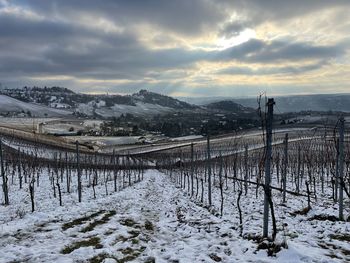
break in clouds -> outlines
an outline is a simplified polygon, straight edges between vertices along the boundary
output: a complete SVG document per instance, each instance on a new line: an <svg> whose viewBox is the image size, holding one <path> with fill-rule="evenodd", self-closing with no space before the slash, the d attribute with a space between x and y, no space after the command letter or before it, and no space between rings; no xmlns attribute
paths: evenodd
<svg viewBox="0 0 350 263"><path fill-rule="evenodd" d="M27 1L14 1L0 0L0 81L3 86L16 87L27 85L58 85L82 92L103 92L130 93L144 88L165 94L183 96L210 96L214 95L235 96L254 95L266 91L271 94L347 92L350 74L349 59L350 1L287 1L269 0L231 1L197 0L163 1L159 0L141 1L94 1L90 0L50 1L31 0Z"/></svg>

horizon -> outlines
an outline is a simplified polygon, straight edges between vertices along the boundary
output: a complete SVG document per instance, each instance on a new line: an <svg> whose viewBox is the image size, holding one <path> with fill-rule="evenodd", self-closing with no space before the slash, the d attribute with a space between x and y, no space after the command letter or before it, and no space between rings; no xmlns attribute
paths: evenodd
<svg viewBox="0 0 350 263"><path fill-rule="evenodd" d="M141 89L134 92L128 93L123 93L103 92L97 93L99 92L92 92L88 93L81 91L76 91L70 90L76 93L81 94L101 96L131 96L143 90L161 95L168 96L181 101L181 100L188 103L190 99L198 100L195 104L201 104L207 101L218 101L248 99L256 99L260 95L267 98L269 97L272 98L298 97L309 96L325 96L329 95L334 96L346 95L350 95L350 92L334 93L315 93L293 94L283 94L279 95L277 94L273 95L264 93L255 95L247 96L200 96L175 96L169 95L159 92L150 91L145 89ZM33 86L34 87L27 86L16 88L2 87L2 85L0 82L0 89L22 89L26 87L31 88L40 88L40 89L56 87L61 88L67 88L65 87L54 86L50 87L44 86L45 87Z"/></svg>
<svg viewBox="0 0 350 263"><path fill-rule="evenodd" d="M322 94L349 94L350 70L350 27L346 21L350 21L350 2L345 0L329 1L303 1L283 2L275 0L220 1L182 0L167 2L157 0L145 1L118 1L106 0L102 2L76 0L72 1L44 1L35 0L19 1L0 0L0 82L11 89L26 86L62 86L77 92L92 94L131 94L143 89L174 97L198 98L203 97L255 97L262 93L273 97Z"/></svg>

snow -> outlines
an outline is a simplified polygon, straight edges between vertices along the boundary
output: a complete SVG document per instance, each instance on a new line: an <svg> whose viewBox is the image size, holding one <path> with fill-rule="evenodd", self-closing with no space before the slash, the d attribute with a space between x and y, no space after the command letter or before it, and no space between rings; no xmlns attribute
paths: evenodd
<svg viewBox="0 0 350 263"><path fill-rule="evenodd" d="M101 146L121 145L134 144L139 143L139 139L143 136L97 136L99 137L93 136L70 136L65 139L69 139L70 141L74 141L78 140L81 142L87 142Z"/></svg>
<svg viewBox="0 0 350 263"><path fill-rule="evenodd" d="M30 103L23 102L5 95L0 95L0 111L3 112L17 112L19 113L23 111L25 112L30 111L32 116L39 117L50 117L65 116L70 115L73 113L72 112L64 110L59 109L55 109L43 106Z"/></svg>
<svg viewBox="0 0 350 263"><path fill-rule="evenodd" d="M98 127L104 122L101 120L84 120L83 123L84 127L89 127L93 128Z"/></svg>
<svg viewBox="0 0 350 263"><path fill-rule="evenodd" d="M245 144L249 144L249 150L259 149L263 147L263 140L261 131L254 130L243 134L232 134L223 136L213 137L211 139L211 146L212 150L216 156L223 155L229 155L235 153L243 152ZM185 136L171 139L171 142L162 142L129 147L115 148L116 152L122 154L142 154L173 149L179 147L185 147L190 146L191 142L197 147L201 146L206 148L207 141L206 137L201 136L192 135L190 136ZM290 133L289 134L290 141L307 140L311 138L316 138L310 136L310 129L276 129L274 132L274 145L282 143L286 132ZM110 152L112 149L102 149L103 152ZM236 143L240 141L240 145Z"/></svg>
<svg viewBox="0 0 350 263"><path fill-rule="evenodd" d="M93 115L93 111L94 109L91 105L80 103L77 107L75 111L86 115L91 116Z"/></svg>
<svg viewBox="0 0 350 263"><path fill-rule="evenodd" d="M52 121L57 121L60 119L58 118L22 118L4 117L0 117L0 120L2 125L1 126L9 127L17 129L21 129L28 130L32 131L33 129L36 130L38 124L40 123L44 123Z"/></svg>
<svg viewBox="0 0 350 263"><path fill-rule="evenodd" d="M90 104L79 104L76 111L84 114L90 116L92 116L94 112L99 115L105 118L115 117L119 117L123 114L127 114L127 113L139 116L146 116L165 113L173 111L173 109L166 107L154 104L139 102L138 101L134 107L134 105L130 105L116 104L110 108L104 107L102 103L98 108L94 108L94 105Z"/></svg>
<svg viewBox="0 0 350 263"><path fill-rule="evenodd" d="M18 191L18 184L10 187L10 206L0 206L0 262L10 262L15 260L19 262L76 262L89 260L95 256L104 254L109 256L108 262L113 262L113 258L121 259L128 255L137 255L133 262L144 262L153 258L157 262L214 262L211 257L218 257L224 262L345 262L350 258L340 253L341 249L349 250L349 243L329 239L330 233L347 233L350 228L349 222L307 221L307 217L321 213L336 214L335 204L320 201L308 216L291 217L288 213L305 205L305 200L298 197L289 198L286 206L275 205L279 226L283 222L288 224L286 233L288 249L283 249L274 257L268 257L265 250L257 250L257 243L239 237L237 228L239 223L237 209L235 202L236 196L230 183L225 193L224 213L223 217L215 216L216 212L211 213L183 190L176 186L169 176L154 170L148 170L144 176L144 180L115 193L112 189L113 182L108 183L109 192L106 196L104 185L100 185L96 188L97 198L93 199L92 189L87 187L87 181L84 180L82 203L78 203L74 174L71 194L66 193L63 185L63 206L59 207L57 198L53 197L47 174L41 176L40 185L36 190L36 211L31 213L27 186ZM242 196L241 203L244 221L244 234L261 234L262 216L262 200L254 198L256 191L252 187L246 196ZM99 245L78 248L67 254L62 253L62 249L92 238L99 238ZM86 231L86 226L101 219L108 216L106 221ZM88 218L64 230L64 225L85 216ZM214 188L214 209L219 206L219 190ZM328 255L334 252L342 259L333 258ZM274 198L277 205L281 194L275 194ZM324 249L319 245L323 243L330 249ZM108 217L111 210L117 213ZM23 218L18 217L23 210ZM327 207L326 212L322 207Z"/></svg>
<svg viewBox="0 0 350 263"><path fill-rule="evenodd" d="M190 135L188 136L183 136L170 139L173 141L180 141L191 140L200 139L204 137L201 135Z"/></svg>
<svg viewBox="0 0 350 263"><path fill-rule="evenodd" d="M137 182L130 186L122 187L122 170L118 174L118 191L114 193L113 180L109 179L105 185L104 179L111 176L110 172L99 171L99 183L96 187L96 199L93 198L93 189L89 185L89 176L83 171L83 196L81 204L77 200L76 172L72 169L72 184L70 193L66 191L65 174L61 183L63 206L59 206L58 198L54 197L50 176L45 167L40 173L40 186L35 185L36 212L30 213L30 200L27 183L19 190L18 176L9 172L10 206L0 206L0 262L87 262L96 256L106 257L105 262L116 262L129 256L133 258L132 262L144 262L154 260L158 262L214 262L214 259L223 262L350 262L350 250L349 241L339 239L334 235L348 235L350 228L350 222L312 220L313 215L338 215L338 205L332 201L332 190L327 180L324 194L318 190L317 201L312 194L311 211L305 215L291 214L306 207L308 197L287 195L287 204L282 204L282 193L273 190L273 199L278 231L277 242L286 241L288 248L280 251L273 257L268 256L265 249L257 250L258 244L246 237L262 235L263 193L261 187L257 192L254 185L249 186L247 194L243 194L240 203L243 215L243 238L239 236L239 219L237 203L237 194L231 177L224 184L224 207L223 216L219 215L221 198L218 186L217 168L213 167L213 206L208 210L207 191L207 184L204 182L204 203L200 202L201 189L191 197L185 189L181 189L176 181L178 173L166 174L160 171L150 170L145 172L143 181ZM261 135L253 132L248 135L213 139L213 157L218 149L227 149L227 153L240 152L246 142L250 142L248 150L261 149ZM160 144L136 149L138 152L165 149L169 149L175 145L190 145L189 141ZM33 151L33 146L5 140L3 142L16 149ZM291 133L290 143L300 140L316 139L320 136L306 137L307 133ZM37 153L39 157L53 158L55 150L39 149ZM274 144L280 143L284 132L292 130L281 130L276 132ZM293 179L288 176L287 189L294 191ZM346 218L349 214L349 201L346 197L344 205ZM248 140L237 144L229 144L232 138ZM273 174L272 186L278 187L280 183ZM197 141L199 145L205 146L205 139ZM302 194L306 192L304 183L300 189ZM243 171L239 170L237 176L242 177ZM0 204L4 201L0 191ZM88 242L85 247L78 242ZM118 141L118 138L105 138L109 139ZM271 235L271 219L269 225ZM66 229L67 224L72 225Z"/></svg>
<svg viewBox="0 0 350 263"><path fill-rule="evenodd" d="M113 112L113 116L119 116L122 114L130 113L131 114L141 116L147 116L150 114L159 114L169 112L173 110L173 109L155 104L146 103L140 102L136 102L136 106L115 104L112 108Z"/></svg>

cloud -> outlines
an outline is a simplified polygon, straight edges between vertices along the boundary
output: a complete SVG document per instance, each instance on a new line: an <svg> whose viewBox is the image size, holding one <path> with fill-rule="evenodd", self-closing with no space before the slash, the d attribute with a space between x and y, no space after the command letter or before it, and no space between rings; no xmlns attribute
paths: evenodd
<svg viewBox="0 0 350 263"><path fill-rule="evenodd" d="M63 14L70 19L81 16L100 17L106 18L118 24L127 26L131 24L146 23L169 30L178 32L186 35L199 34L204 30L211 27L224 18L225 10L221 9L214 1L208 0L181 0L173 1L151 0L135 0L131 1L119 0L104 0L103 3L92 0L69 0L51 1L31 0L29 6L37 12L46 14L49 16L60 16ZM20 5L22 1L15 1Z"/></svg>
<svg viewBox="0 0 350 263"><path fill-rule="evenodd" d="M10 47L5 48L5 44L1 44L6 52L0 51L0 56L3 62L0 67L2 73L20 72L26 74L35 74L70 75L78 77L93 77L97 79L110 78L129 78L133 79L137 76L142 78L149 70L164 70L189 67L195 63L203 61L215 62L228 61L236 61L256 63L274 63L281 60L292 61L315 59L326 60L345 53L344 46L318 46L307 43L292 43L277 41L265 42L256 38L225 50L215 51L208 51L200 49L194 50L189 50L178 48L152 50L142 45L132 34L120 33L111 35L93 31L84 28L70 27L65 23L55 23L43 21L36 21L30 22L18 19L14 22L11 17L0 17L0 31L7 40ZM45 44L40 45L40 49L36 49L37 44L46 39ZM18 48L23 52L14 52ZM38 28L41 33L36 32L32 34ZM13 48L13 52L7 52Z"/></svg>
<svg viewBox="0 0 350 263"><path fill-rule="evenodd" d="M347 47L343 42L336 45L323 46L315 45L311 43L306 43L298 42L294 43L283 41L270 41L266 42L258 39L252 39L242 44L217 52L213 58L214 60L221 61L239 60L243 62L260 63L275 63L279 61L300 61L314 59L321 59L325 60L337 57L346 53Z"/></svg>
<svg viewBox="0 0 350 263"><path fill-rule="evenodd" d="M266 22L267 21L278 21L302 17L307 14L314 13L326 9L330 9L339 7L342 8L350 8L350 2L347 0L336 0L332 1L324 0L307 0L309 1L301 0L286 1L274 0L248 0L244 1L238 0L223 0L223 2L227 8L230 8L235 11L235 14L238 14L240 19L245 18L245 23L247 23L251 26Z"/></svg>
<svg viewBox="0 0 350 263"><path fill-rule="evenodd" d="M228 39L232 37L237 36L246 29L250 27L251 25L250 23L244 20L235 20L237 21L232 21L225 23L219 31L218 35Z"/></svg>
<svg viewBox="0 0 350 263"><path fill-rule="evenodd" d="M321 31L311 23L307 25L307 33L302 37L292 35L282 26L285 20L303 21L304 17L320 10L331 10L332 18L336 17L336 8L344 10L350 9L350 1L314 1L240 0L192 0L167 1L159 0L107 0L102 3L91 0L44 0L11 1L0 0L0 82L13 86L46 81L78 90L104 89L127 90L135 91L136 87L143 88L176 90L176 84L179 90L190 86L203 85L214 80L220 81L218 76L266 76L266 80L280 74L293 76L317 72L331 67L338 61L348 61L349 42L347 38L345 12L339 21L328 20L327 29L341 30L336 39L321 42L313 38L313 32ZM219 48L217 43L218 37L230 38L237 36L247 28L254 30L258 25L264 27L265 23L272 23L277 31L257 32L256 37L239 44L235 43ZM242 63L246 67L230 67L229 65ZM203 72L208 72L203 79Z"/></svg>
<svg viewBox="0 0 350 263"><path fill-rule="evenodd" d="M264 67L256 69L247 66L243 67L231 67L220 70L216 72L216 74L229 75L281 75L279 74L287 75L285 74L292 75L303 74L311 71L318 70L327 65L328 63L324 61L319 62L308 65L302 66L294 66L272 67L267 67L269 68Z"/></svg>

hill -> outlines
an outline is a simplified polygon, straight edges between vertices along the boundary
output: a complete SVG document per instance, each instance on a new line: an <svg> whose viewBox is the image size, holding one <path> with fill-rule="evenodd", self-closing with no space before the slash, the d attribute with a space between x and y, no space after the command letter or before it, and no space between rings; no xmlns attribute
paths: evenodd
<svg viewBox="0 0 350 263"><path fill-rule="evenodd" d="M276 113L296 112L305 111L335 111L350 112L350 94L318 94L316 95L307 95L285 96L275 97L276 105ZM247 107L257 107L257 102L256 98L247 98L243 99L233 99L234 102L241 104Z"/></svg>
<svg viewBox="0 0 350 263"><path fill-rule="evenodd" d="M139 92L132 95L132 99L133 98L137 101L144 102L142 103L156 104L165 107L177 109L193 109L198 108L197 106L187 103L171 97L152 92L150 92L146 90L140 90Z"/></svg>
<svg viewBox="0 0 350 263"><path fill-rule="evenodd" d="M350 94L316 94L312 95L299 95L277 96L273 96L276 102L276 107L277 113L299 112L304 111L323 111L321 112L335 111L350 112ZM245 107L254 108L254 109L258 107L257 102L257 97L242 98L228 97L200 97L198 98L182 97L181 100L186 101L190 101L196 105L209 105L215 103L226 101L231 101L244 106Z"/></svg>
<svg viewBox="0 0 350 263"><path fill-rule="evenodd" d="M141 90L131 95L116 95L100 94L96 95L76 93L66 88L56 87L46 87L42 88L36 87L26 87L17 89L2 89L0 93L18 100L24 103L32 103L44 105L52 109L69 109L73 111L76 116L92 116L104 118L117 117L127 113L139 116L147 116L161 114L165 114L170 112L195 109L199 107L167 96L145 90Z"/></svg>
<svg viewBox="0 0 350 263"><path fill-rule="evenodd" d="M4 95L0 95L0 111L1 115L6 116L17 116L40 117L55 117L71 115L73 113L67 110L55 109L44 106L31 103L24 102L8 96Z"/></svg>
<svg viewBox="0 0 350 263"><path fill-rule="evenodd" d="M220 101L207 104L205 106L207 109L224 111L227 112L229 112L237 114L245 114L254 113L255 111L253 108L245 107L231 100L222 100L224 101Z"/></svg>

